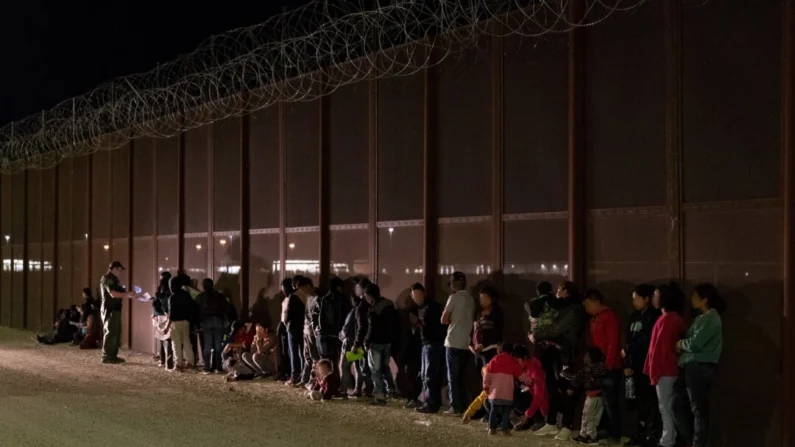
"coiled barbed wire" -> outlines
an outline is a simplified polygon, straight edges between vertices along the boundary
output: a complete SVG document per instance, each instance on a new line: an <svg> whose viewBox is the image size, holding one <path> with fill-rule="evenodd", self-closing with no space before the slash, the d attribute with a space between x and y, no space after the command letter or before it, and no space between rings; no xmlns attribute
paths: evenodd
<svg viewBox="0 0 795 447"><path fill-rule="evenodd" d="M411 75L440 63L458 52L476 46L483 36L505 37L512 35L535 37L550 33L561 33L598 23L616 12L637 8L650 0L585 0L581 18L573 21L569 16L570 0L393 0L382 6L384 1L360 0L361 2L343 1L338 5L318 0L296 10L279 15L255 26L237 29L207 39L197 50L148 72L114 79L83 95L62 102L51 109L0 127L0 171L8 173L26 169L51 167L66 157L86 155L99 150L117 148L132 139L147 137L161 138L170 137L186 130L284 102L310 101L331 93L345 85L369 79Z"/></svg>

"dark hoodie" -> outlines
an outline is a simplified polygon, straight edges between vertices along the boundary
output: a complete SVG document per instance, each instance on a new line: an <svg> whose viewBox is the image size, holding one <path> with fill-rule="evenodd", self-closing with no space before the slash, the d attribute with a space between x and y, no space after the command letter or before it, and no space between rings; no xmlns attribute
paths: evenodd
<svg viewBox="0 0 795 447"><path fill-rule="evenodd" d="M651 340L651 334L654 326L661 313L660 311L650 306L642 311L636 311L631 315L626 338L627 342L624 348L626 354L625 361L625 367L639 372L643 371Z"/></svg>
<svg viewBox="0 0 795 447"><path fill-rule="evenodd" d="M302 333L304 328L305 311L306 307L302 300L294 293L289 298L288 304L286 309L285 324L288 332L294 335Z"/></svg>
<svg viewBox="0 0 795 447"><path fill-rule="evenodd" d="M324 296L319 298L314 308L313 315L313 325L316 329L316 337L338 337L343 328L348 314L350 310L350 301L346 295L337 291L332 291Z"/></svg>
<svg viewBox="0 0 795 447"><path fill-rule="evenodd" d="M209 288L204 290L196 299L200 309L200 315L202 319L215 317L222 318L226 317L228 302L227 298L224 295L213 288Z"/></svg>
<svg viewBox="0 0 795 447"><path fill-rule="evenodd" d="M194 321L196 317L196 303L187 291L182 287L189 284L184 277L178 275L171 278L169 285L171 293L168 306L170 311L169 318L172 321Z"/></svg>
<svg viewBox="0 0 795 447"><path fill-rule="evenodd" d="M426 296L423 305L417 308L417 313L420 324L419 328L422 345L439 344L443 344L447 332L441 323L442 309L440 304L433 298Z"/></svg>
<svg viewBox="0 0 795 447"><path fill-rule="evenodd" d="M394 304L389 300L382 297L373 302L369 310L368 317L368 329L365 338L365 344L389 344L394 342L396 318Z"/></svg>

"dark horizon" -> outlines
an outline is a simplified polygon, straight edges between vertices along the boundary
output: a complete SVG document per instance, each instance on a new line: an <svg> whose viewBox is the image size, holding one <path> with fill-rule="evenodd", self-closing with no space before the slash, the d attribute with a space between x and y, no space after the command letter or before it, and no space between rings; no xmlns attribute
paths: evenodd
<svg viewBox="0 0 795 447"><path fill-rule="evenodd" d="M0 19L0 39L7 44L3 48L5 67L0 73L0 126L50 108L68 98L80 95L113 78L146 71L193 50L207 37L235 28L257 24L279 13L283 7L292 9L306 3L306 0L279 0L250 4L238 1L225 2L225 8L197 8L195 3L180 2L164 5L149 1L132 4L119 0L101 2L93 1L77 4L50 3L43 0L12 4Z"/></svg>

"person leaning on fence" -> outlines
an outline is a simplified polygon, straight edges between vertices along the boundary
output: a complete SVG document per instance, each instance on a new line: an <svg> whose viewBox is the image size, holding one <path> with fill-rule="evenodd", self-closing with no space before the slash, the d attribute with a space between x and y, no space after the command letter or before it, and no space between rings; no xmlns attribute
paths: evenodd
<svg viewBox="0 0 795 447"><path fill-rule="evenodd" d="M101 310L102 319L104 327L104 332L102 352L102 363L111 364L124 362L124 360L118 357L118 353L121 340L121 328L122 300L125 298L134 298L135 292L127 292L125 288L120 284L119 276L125 269L119 261L113 261L110 265L108 271L102 278L100 282L101 298L102 299Z"/></svg>

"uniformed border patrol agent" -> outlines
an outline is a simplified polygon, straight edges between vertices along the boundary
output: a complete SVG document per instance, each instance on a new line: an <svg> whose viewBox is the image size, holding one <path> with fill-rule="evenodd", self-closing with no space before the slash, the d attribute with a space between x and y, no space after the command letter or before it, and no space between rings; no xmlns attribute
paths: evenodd
<svg viewBox="0 0 795 447"><path fill-rule="evenodd" d="M102 351L102 363L114 364L124 362L124 360L118 357L118 353L121 340L121 330L122 322L121 318L122 310L122 300L125 298L134 298L135 292L127 292L120 282L119 276L125 269L119 261L113 261L110 265L107 273L102 277L100 282L101 300L101 314L104 327L104 333Z"/></svg>

